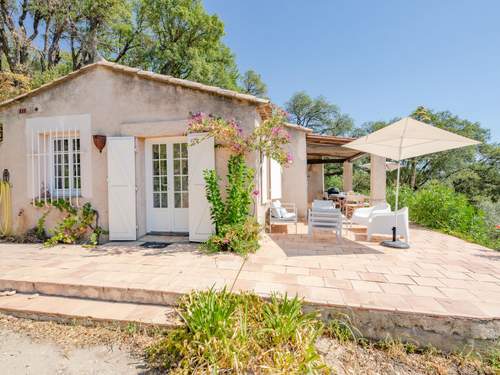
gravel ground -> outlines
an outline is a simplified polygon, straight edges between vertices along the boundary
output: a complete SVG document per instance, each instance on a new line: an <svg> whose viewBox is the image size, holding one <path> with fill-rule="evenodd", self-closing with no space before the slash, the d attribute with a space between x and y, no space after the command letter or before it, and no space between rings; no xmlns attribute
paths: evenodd
<svg viewBox="0 0 500 375"><path fill-rule="evenodd" d="M140 374L143 363L132 357L127 351L107 346L96 346L84 348L74 348L69 350L51 342L38 342L23 334L14 333L4 329L0 329L0 361L2 368L2 373L16 375L34 374L38 375L67 374L97 374L101 375L114 374Z"/></svg>
<svg viewBox="0 0 500 375"><path fill-rule="evenodd" d="M79 324L70 325L38 321L7 316L0 313L0 374L19 375L34 374L38 375L51 374L124 374L150 374L142 358L145 348L157 338L161 331L153 329L144 329L134 325L125 327L117 326L90 327ZM407 354L401 344L390 344L383 351L371 345L362 346L351 343L342 343L322 336L318 341L317 347L334 374L345 375L350 374L383 375L387 374L410 375L424 374L451 375L495 375L500 373L486 366L480 360L464 355L443 356L430 352L423 354Z"/></svg>

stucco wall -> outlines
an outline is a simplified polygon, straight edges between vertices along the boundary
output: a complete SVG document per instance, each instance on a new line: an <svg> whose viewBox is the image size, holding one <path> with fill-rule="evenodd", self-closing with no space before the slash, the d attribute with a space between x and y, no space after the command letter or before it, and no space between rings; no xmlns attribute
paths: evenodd
<svg viewBox="0 0 500 375"><path fill-rule="evenodd" d="M282 190L283 202L292 203L296 205L299 218L305 218L307 211L307 162L306 139L306 134L303 130L287 129L291 137L290 143L287 147L293 158L293 163L283 169Z"/></svg>
<svg viewBox="0 0 500 375"><path fill-rule="evenodd" d="M311 203L315 199L322 199L323 194L324 190L324 164L309 164L307 173L308 189L308 202Z"/></svg>
<svg viewBox="0 0 500 375"><path fill-rule="evenodd" d="M27 191L28 180L27 173L28 152L24 129L27 118L82 114L91 114L91 133L112 136L129 135L122 133L133 131L133 124L158 123L170 124L177 132L181 123L185 125L190 113L201 111L229 118L235 118L247 133L261 121L254 105L176 86L165 84L111 71L103 67L97 67L84 74L23 101L0 110L0 120L4 125L4 140L0 147L0 172L6 167L10 172L13 189L13 230L19 234L34 226L41 214L40 209L36 209L31 206ZM107 152L105 147L101 154L92 144L91 151L92 183L91 203L99 211L101 224L105 229L108 225L107 182ZM138 138L136 159L137 205L138 231L141 236L145 231L146 210L144 180L144 138ZM216 168L218 173L224 175L226 171L225 162L227 158L224 150L216 149ZM28 114L18 114L19 108L28 108ZM255 156L249 155L249 161L256 167ZM258 206L256 212L262 216L265 208ZM52 217L46 222L49 227L55 223ZM40 109L35 114L30 110L36 106Z"/></svg>

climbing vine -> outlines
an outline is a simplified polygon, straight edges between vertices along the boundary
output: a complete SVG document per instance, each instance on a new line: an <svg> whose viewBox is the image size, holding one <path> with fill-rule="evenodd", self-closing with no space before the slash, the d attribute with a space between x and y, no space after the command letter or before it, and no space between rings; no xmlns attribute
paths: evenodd
<svg viewBox="0 0 500 375"><path fill-rule="evenodd" d="M35 204L38 208L49 207L42 215L39 220L35 229L37 237L44 240L44 246L49 247L54 246L59 243L72 244L82 243L90 247L96 247L99 243L100 235L108 233L98 225L98 213L89 202L78 208L74 206L66 199L61 198L59 199L36 203ZM64 216L62 220L56 224L54 228L48 231L48 236L45 227L45 221L52 208L59 210Z"/></svg>

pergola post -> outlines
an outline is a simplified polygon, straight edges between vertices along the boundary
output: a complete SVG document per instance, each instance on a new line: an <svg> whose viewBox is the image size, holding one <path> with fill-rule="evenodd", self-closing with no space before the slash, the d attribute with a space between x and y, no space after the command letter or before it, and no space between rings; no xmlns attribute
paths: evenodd
<svg viewBox="0 0 500 375"><path fill-rule="evenodd" d="M353 190L353 166L351 162L347 161L346 160L343 164L343 190L344 192L348 192Z"/></svg>
<svg viewBox="0 0 500 375"><path fill-rule="evenodd" d="M382 157L371 154L370 157L370 201L371 205L375 205L386 201L386 159Z"/></svg>

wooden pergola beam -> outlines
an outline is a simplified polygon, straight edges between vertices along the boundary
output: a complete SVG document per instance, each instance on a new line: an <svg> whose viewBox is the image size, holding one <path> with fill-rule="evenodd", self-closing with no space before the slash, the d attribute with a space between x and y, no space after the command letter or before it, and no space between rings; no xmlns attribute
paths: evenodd
<svg viewBox="0 0 500 375"><path fill-rule="evenodd" d="M342 163L347 160L345 159L338 159L329 158L325 159L309 159L307 160L307 164L320 164L337 163Z"/></svg>

